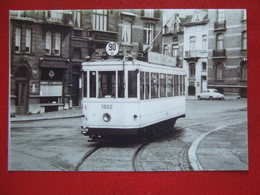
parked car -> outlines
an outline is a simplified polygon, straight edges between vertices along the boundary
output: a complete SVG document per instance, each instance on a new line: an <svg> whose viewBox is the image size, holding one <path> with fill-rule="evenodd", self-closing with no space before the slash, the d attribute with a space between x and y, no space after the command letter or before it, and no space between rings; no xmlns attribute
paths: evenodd
<svg viewBox="0 0 260 195"><path fill-rule="evenodd" d="M197 95L197 97L199 100L204 99L214 100L215 99L224 100L224 95L220 93L215 89L207 89L205 90L201 93Z"/></svg>

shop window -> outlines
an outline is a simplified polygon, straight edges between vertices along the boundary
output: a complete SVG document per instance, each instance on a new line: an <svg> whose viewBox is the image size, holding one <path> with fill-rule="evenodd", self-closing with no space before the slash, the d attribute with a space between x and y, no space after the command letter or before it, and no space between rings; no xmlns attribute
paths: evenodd
<svg viewBox="0 0 260 195"><path fill-rule="evenodd" d="M107 14L107 10L93 10L92 23L93 28L94 30L107 31L107 21L108 17Z"/></svg>

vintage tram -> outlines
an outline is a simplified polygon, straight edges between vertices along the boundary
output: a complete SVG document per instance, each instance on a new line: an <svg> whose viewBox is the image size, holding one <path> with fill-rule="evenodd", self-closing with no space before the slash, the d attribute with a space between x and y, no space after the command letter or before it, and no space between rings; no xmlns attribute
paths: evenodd
<svg viewBox="0 0 260 195"><path fill-rule="evenodd" d="M181 117L185 117L185 72L180 68L172 66L163 65L137 60L131 57L122 59L115 58L104 60L89 61L82 64L82 72L83 70L82 81L83 94L82 103L83 114L82 121L82 134L88 136L93 140L103 139L103 138L116 135L134 135L143 134L160 130L162 126L169 125L174 126L176 120Z"/></svg>

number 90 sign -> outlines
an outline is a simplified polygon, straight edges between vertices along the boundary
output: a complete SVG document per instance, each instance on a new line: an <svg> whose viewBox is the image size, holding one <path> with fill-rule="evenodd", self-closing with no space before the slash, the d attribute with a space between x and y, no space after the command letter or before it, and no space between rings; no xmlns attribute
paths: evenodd
<svg viewBox="0 0 260 195"><path fill-rule="evenodd" d="M113 56L117 54L119 50L119 47L117 43L113 42L109 42L106 46L106 51L108 55Z"/></svg>

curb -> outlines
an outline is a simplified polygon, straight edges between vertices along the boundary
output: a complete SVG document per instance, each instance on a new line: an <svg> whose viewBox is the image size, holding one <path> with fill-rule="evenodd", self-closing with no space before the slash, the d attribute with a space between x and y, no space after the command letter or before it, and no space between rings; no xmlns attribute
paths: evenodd
<svg viewBox="0 0 260 195"><path fill-rule="evenodd" d="M235 123L222 126L209 131L210 132L205 133L201 135L194 141L192 143L188 151L188 157L192 170L197 171L202 171L204 170L202 166L197 157L196 152L201 141L208 135L212 133L222 129L226 127L238 124L241 124L245 122L244 120L243 122Z"/></svg>
<svg viewBox="0 0 260 195"><path fill-rule="evenodd" d="M82 114L80 115L71 116L55 117L53 118L49 117L41 118L25 119L19 119L15 120L17 119L14 120L10 119L10 122L25 122L29 121L27 122L34 121L49 120L65 119L70 118L79 118L83 116Z"/></svg>

